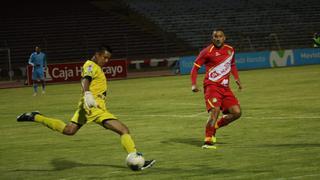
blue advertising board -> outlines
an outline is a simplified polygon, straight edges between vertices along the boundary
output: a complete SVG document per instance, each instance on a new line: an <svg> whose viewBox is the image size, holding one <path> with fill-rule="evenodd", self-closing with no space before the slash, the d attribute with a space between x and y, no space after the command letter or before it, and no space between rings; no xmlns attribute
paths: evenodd
<svg viewBox="0 0 320 180"><path fill-rule="evenodd" d="M190 74L192 68L195 60L196 58L196 56L184 56L179 59L180 65L180 74ZM203 65L199 70L198 72L201 73L205 73L205 68Z"/></svg>
<svg viewBox="0 0 320 180"><path fill-rule="evenodd" d="M262 51L262 52L244 53L239 53L235 55L236 64L238 69L240 70L245 69L253 69L262 68L266 68L270 67L269 60L269 52L267 51Z"/></svg>
<svg viewBox="0 0 320 180"><path fill-rule="evenodd" d="M320 64L320 48L314 48L312 49L298 49L294 50L294 55L295 65L299 65L316 64Z"/></svg>
<svg viewBox="0 0 320 180"><path fill-rule="evenodd" d="M291 66L295 66L313 64L320 64L320 48L312 48L308 49L296 49L290 50L268 51L255 52L241 53L237 53L235 56L237 68L240 70L250 69L267 68L278 67ZM186 56L179 59L180 65L180 74L189 74L193 65L196 56ZM204 73L205 69L203 65L198 73Z"/></svg>

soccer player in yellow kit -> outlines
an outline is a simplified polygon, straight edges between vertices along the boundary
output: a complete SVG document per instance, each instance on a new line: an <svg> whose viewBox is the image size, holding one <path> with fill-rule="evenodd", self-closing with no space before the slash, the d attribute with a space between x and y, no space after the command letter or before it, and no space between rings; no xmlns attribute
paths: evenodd
<svg viewBox="0 0 320 180"><path fill-rule="evenodd" d="M65 135L74 135L85 123L94 122L119 134L120 136L122 146L124 147L128 154L137 152L134 142L129 133L129 129L111 113L106 108L105 104L107 88L107 81L102 68L107 61L111 58L112 49L103 46L97 49L92 59L86 61L83 67L81 84L84 96L80 100L78 107L72 118L70 123L66 124L61 120L47 117L36 111L27 113L24 113L17 117L17 122L28 121L32 121L41 123L51 129L59 132ZM146 160L144 165L141 170L151 167L155 162L155 160Z"/></svg>

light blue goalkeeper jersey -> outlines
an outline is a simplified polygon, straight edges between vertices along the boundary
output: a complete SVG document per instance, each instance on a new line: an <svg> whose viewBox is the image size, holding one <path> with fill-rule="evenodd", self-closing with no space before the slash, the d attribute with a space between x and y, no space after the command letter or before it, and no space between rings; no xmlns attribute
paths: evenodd
<svg viewBox="0 0 320 180"><path fill-rule="evenodd" d="M40 52L41 53L33 52L30 56L29 60L29 64L33 65L34 68L46 67L47 65L46 59L46 55L44 53Z"/></svg>

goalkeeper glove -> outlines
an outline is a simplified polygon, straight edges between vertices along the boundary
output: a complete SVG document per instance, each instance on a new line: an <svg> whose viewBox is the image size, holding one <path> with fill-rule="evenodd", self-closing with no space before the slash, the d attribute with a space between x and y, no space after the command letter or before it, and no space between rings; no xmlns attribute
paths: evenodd
<svg viewBox="0 0 320 180"><path fill-rule="evenodd" d="M95 100L91 92L89 91L85 91L84 94L84 103L87 108L97 107L96 101Z"/></svg>

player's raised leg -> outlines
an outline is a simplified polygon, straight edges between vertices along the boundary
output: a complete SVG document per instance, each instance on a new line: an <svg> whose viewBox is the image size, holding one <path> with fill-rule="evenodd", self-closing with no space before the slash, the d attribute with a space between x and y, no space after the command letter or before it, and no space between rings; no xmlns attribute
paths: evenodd
<svg viewBox="0 0 320 180"><path fill-rule="evenodd" d="M67 126L64 122L58 119L50 118L44 116L38 112L37 111L33 111L35 112L24 113L17 117L17 121L20 122L28 121L31 122L36 122L40 123L53 130L65 134L64 131Z"/></svg>
<svg viewBox="0 0 320 180"><path fill-rule="evenodd" d="M239 105L234 105L230 107L229 107L227 111L225 111L225 113L222 117L216 124L216 128L220 128L227 125L232 122L240 118L241 116L241 109Z"/></svg>

